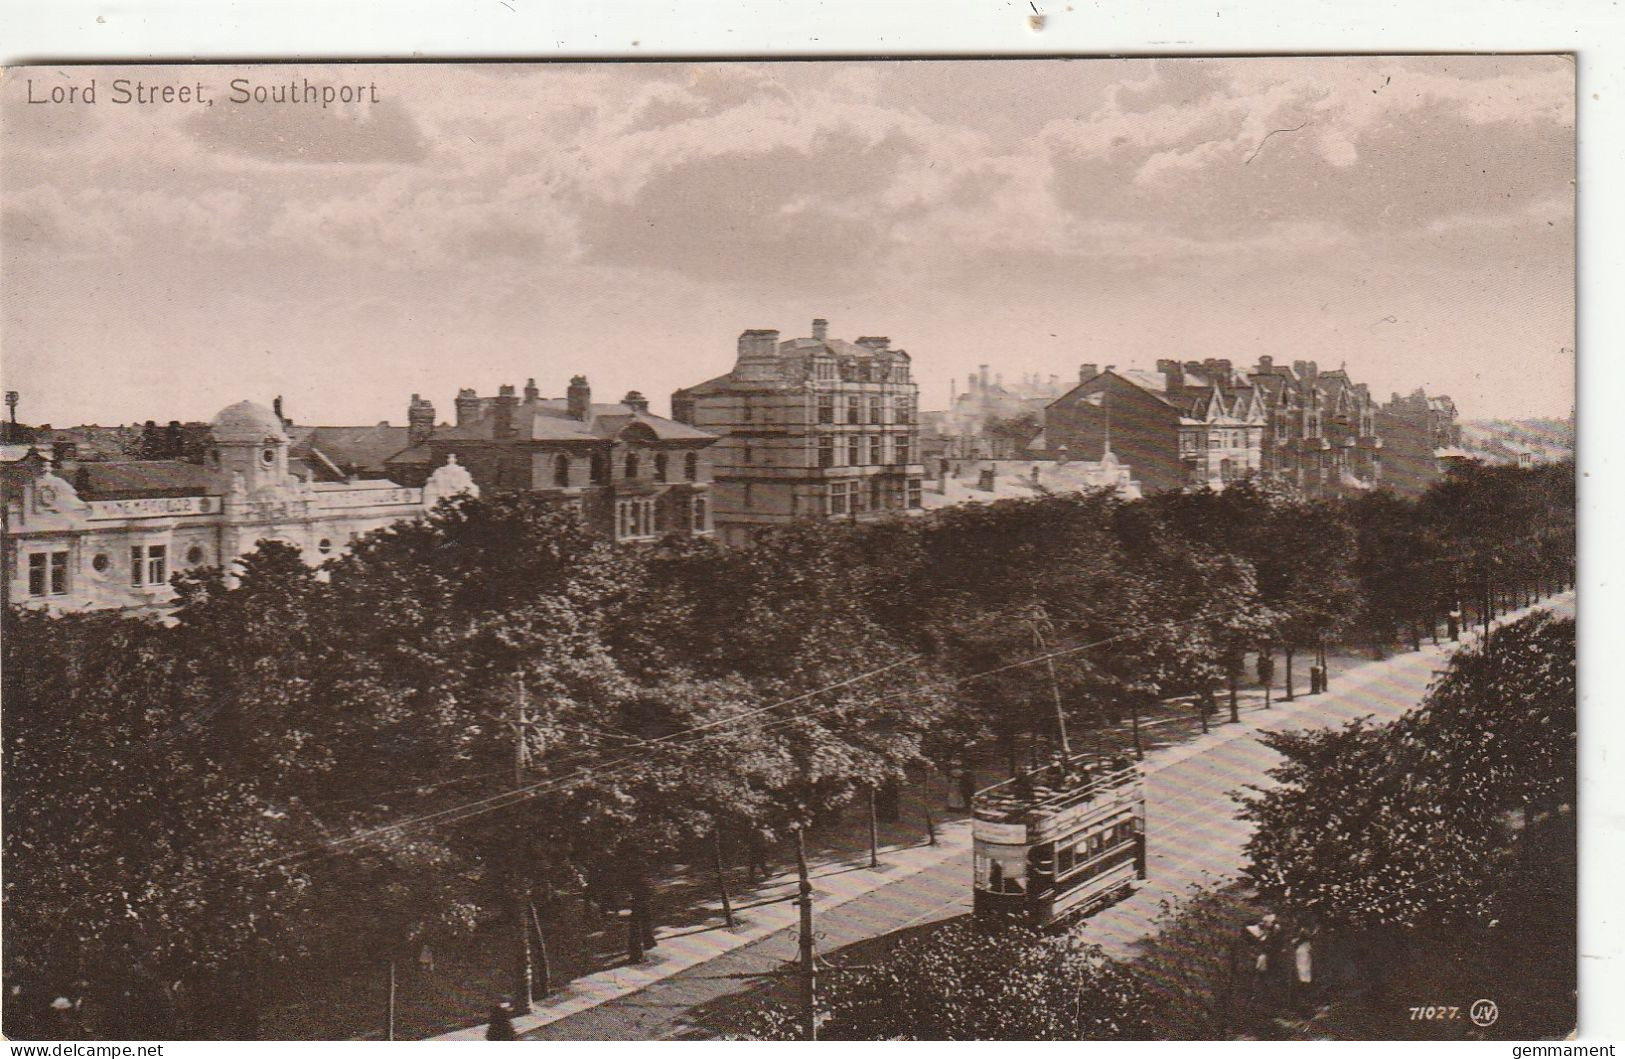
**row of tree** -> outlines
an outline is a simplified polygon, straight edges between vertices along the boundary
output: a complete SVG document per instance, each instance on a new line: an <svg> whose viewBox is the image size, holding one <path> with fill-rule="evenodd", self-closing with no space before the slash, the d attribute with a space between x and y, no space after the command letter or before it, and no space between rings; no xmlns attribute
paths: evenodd
<svg viewBox="0 0 1625 1059"><path fill-rule="evenodd" d="M1293 656L1332 637L1359 633L1374 643L1435 624L1470 589L1486 602L1572 577L1572 469L1482 470L1454 478L1422 500L1305 501L1248 485L1123 503L1107 495L1044 496L865 525L802 523L738 551L679 537L645 549L606 543L530 494L448 502L426 520L379 531L315 571L287 546L267 542L235 568L177 576L178 606L169 624L108 614L5 615L5 960L8 1019L58 995L88 998L80 1016L99 1036L253 1036L253 984L279 970L383 952L499 915L514 927L514 993L549 984L532 894L584 890L603 907L630 909L629 956L654 943L651 883L677 851L725 835L759 850L924 767L962 769L989 740L1003 747L1010 767L1105 728L1170 695L1194 694L1210 713L1218 688L1241 681L1248 652Z"/></svg>

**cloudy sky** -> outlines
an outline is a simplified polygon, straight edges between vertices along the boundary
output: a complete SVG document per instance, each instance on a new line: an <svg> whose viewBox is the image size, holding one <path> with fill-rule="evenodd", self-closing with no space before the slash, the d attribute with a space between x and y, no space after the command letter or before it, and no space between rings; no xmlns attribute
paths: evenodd
<svg viewBox="0 0 1625 1059"><path fill-rule="evenodd" d="M1565 414L1572 408L1574 67L1563 57L1406 58L577 65L10 69L1 88L0 366L27 422L73 423L206 418L228 402L284 394L289 415L304 423L403 422L408 395L422 392L449 418L456 389L535 379L550 396L583 371L603 400L640 388L663 410L671 390L729 370L740 330L767 326L800 336L821 315L839 337L884 334L913 354L926 408L946 404L949 380L984 363L1012 378L1031 371L1074 378L1079 362L1150 366L1158 357L1342 361L1380 397L1420 386L1454 396L1466 417ZM231 78L263 83L376 84L379 102L345 106L231 105ZM113 78L207 85L214 106L113 104ZM97 104L29 104L32 93L98 80Z"/></svg>

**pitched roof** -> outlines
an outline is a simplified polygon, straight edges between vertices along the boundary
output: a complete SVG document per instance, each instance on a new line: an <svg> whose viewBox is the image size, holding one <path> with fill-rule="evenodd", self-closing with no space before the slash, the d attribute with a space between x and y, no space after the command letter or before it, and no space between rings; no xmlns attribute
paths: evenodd
<svg viewBox="0 0 1625 1059"><path fill-rule="evenodd" d="M580 421L570 414L567 398L553 398L515 404L513 411L514 440L525 441L587 442L612 439L634 424L647 428L657 440L709 443L718 439L714 434L619 403L595 403L590 405L588 418ZM431 435L431 441L499 441L495 436L496 407L486 403L474 420L461 426L440 428ZM415 462L415 458L406 456L405 439L387 459L391 463Z"/></svg>
<svg viewBox="0 0 1625 1059"><path fill-rule="evenodd" d="M295 436L290 455L296 458L305 458L315 451L339 469L353 473L382 474L389 458L409 445L408 427L383 424L372 426L320 426L291 428Z"/></svg>
<svg viewBox="0 0 1625 1059"><path fill-rule="evenodd" d="M195 464L178 461L108 461L81 464L76 475L75 489L86 499L134 498L152 496L208 495L225 493L226 489L220 475L211 469Z"/></svg>

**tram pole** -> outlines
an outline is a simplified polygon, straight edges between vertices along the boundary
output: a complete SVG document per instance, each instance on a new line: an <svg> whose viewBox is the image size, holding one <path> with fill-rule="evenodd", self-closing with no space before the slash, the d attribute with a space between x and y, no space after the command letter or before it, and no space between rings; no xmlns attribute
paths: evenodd
<svg viewBox="0 0 1625 1059"><path fill-rule="evenodd" d="M533 989L530 935L532 924L529 919L530 903L520 858L523 839L522 833L516 835L515 848L509 851L511 868L511 905L515 930L516 950L514 1003L519 1014L529 1014L533 1006ZM526 735L528 722L524 679L522 674L517 674L513 706L514 752L514 781L516 789L524 785L526 772L530 763Z"/></svg>
<svg viewBox="0 0 1625 1059"><path fill-rule="evenodd" d="M799 960L803 1039L810 1041L817 1041L817 985L813 930L812 888L807 862L803 830L799 826L795 830L795 846L799 886Z"/></svg>
<svg viewBox="0 0 1625 1059"><path fill-rule="evenodd" d="M726 925L731 928L736 925L726 879L720 821L713 820L713 853L716 876Z"/></svg>
<svg viewBox="0 0 1625 1059"><path fill-rule="evenodd" d="M871 784L868 788L868 827L870 860L869 867L874 868L879 868L878 847L877 795L875 786Z"/></svg>

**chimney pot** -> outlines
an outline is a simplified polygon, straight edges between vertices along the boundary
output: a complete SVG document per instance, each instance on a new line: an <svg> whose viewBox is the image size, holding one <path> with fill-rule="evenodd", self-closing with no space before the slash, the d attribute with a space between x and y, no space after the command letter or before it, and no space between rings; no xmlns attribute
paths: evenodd
<svg viewBox="0 0 1625 1059"><path fill-rule="evenodd" d="M638 391L632 389L623 398L622 403L639 412L647 413L649 405L648 399Z"/></svg>
<svg viewBox="0 0 1625 1059"><path fill-rule="evenodd" d="M539 390L536 385L534 378L527 379L524 391L524 398L527 403L532 403L539 399Z"/></svg>

